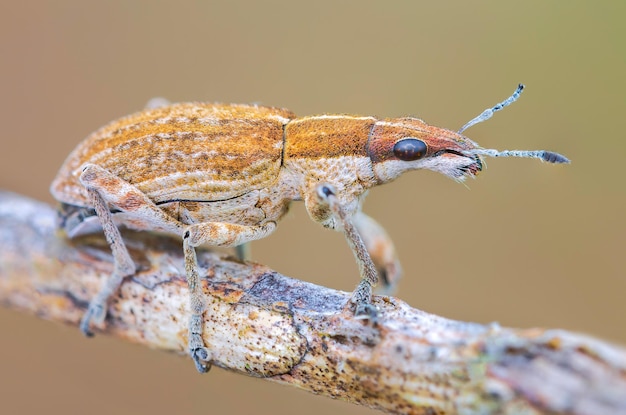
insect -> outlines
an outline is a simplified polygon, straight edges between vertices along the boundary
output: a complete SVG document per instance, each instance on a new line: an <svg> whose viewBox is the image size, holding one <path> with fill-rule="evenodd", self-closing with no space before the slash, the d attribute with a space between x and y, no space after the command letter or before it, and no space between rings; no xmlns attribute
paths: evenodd
<svg viewBox="0 0 626 415"><path fill-rule="evenodd" d="M400 276L400 266L391 241L381 226L361 211L361 204L368 189L391 181L408 170L430 169L459 181L476 175L484 167L480 156L537 158L552 163L569 163L563 155L546 151L501 151L485 149L461 134L467 128L486 119L518 98L522 90L521 84L512 96L473 119L457 132L428 125L417 118L378 119L370 116L328 115L300 117L285 109L253 105L231 105L196 103L179 103L148 109L113 122L90 135L69 155L51 186L52 195L60 202L60 225L69 237L103 231L112 250L115 270L91 301L80 325L82 331L89 336L91 323L104 323L108 299L114 295L125 277L131 276L137 271L119 231L120 225L135 230L156 231L181 236L190 298L190 310L188 350L198 370L205 373L210 367L211 354L204 344L202 334L205 299L200 287L195 248L200 245L245 247L245 243L270 235L293 201L303 200L310 218L325 227L343 232L356 258L362 278L347 304L357 317L376 320L377 314L372 302L372 288L381 278L385 286L391 286Z"/></svg>

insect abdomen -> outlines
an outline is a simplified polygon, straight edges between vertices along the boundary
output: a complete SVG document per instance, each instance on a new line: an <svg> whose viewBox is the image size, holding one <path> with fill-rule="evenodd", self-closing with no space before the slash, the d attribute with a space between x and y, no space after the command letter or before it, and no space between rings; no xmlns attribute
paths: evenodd
<svg viewBox="0 0 626 415"><path fill-rule="evenodd" d="M85 163L94 163L132 184L157 203L169 200L197 200L201 201L222 200L238 196L251 190L263 188L276 180L280 168L283 142L283 126L295 116L287 110L265 107L241 105L220 105L185 103L145 111L120 119L99 130L82 142L66 161L52 184L51 190L56 199L66 203L81 206L90 205L85 190L78 180L80 167Z"/></svg>

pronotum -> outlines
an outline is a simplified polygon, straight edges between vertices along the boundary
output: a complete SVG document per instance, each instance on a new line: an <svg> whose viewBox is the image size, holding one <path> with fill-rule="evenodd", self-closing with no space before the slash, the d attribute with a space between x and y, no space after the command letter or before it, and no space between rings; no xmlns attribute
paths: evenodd
<svg viewBox="0 0 626 415"><path fill-rule="evenodd" d="M51 186L52 195L60 202L60 225L70 238L83 234L103 231L113 251L114 271L91 301L81 323L81 331L90 335L90 323L103 324L109 298L114 295L125 277L133 275L137 271L118 229L121 225L136 230L164 232L182 237L187 278L190 291L189 352L198 370L205 373L210 367L211 354L203 342L202 333L205 299L200 289L195 250L198 245L243 247L246 243L270 235L293 201L302 199L312 220L325 227L343 232L358 261L361 279L347 306L359 317L377 321L376 309L372 304L372 289L380 277L387 287L399 279L400 267L392 242L380 225L361 211L362 200L369 188L392 181L405 171L421 169L433 170L459 181L482 171L481 156L505 156L537 158L552 163L568 163L568 159L556 153L545 151L502 151L484 149L460 133L472 125L490 118L492 114L516 100L523 89L521 84L512 96L473 119L457 132L428 125L415 117L380 119L371 116L329 115L298 117L288 110L255 105L231 105L196 103L183 103L153 107L113 122L90 135L69 155Z"/></svg>

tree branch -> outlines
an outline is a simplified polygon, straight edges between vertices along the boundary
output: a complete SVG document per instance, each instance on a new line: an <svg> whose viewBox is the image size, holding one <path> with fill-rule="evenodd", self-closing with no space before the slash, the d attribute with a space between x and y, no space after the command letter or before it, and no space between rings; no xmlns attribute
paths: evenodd
<svg viewBox="0 0 626 415"><path fill-rule="evenodd" d="M229 257L200 249L197 256L203 275L203 288L209 299L204 339L213 354L215 365L252 376L261 377L320 394L393 413L416 414L497 413L626 414L626 350L589 337L560 330L518 330L454 321L419 311L394 298L376 297L375 302L382 319L375 328L343 310L350 294L291 279L258 264L242 264ZM34 313L43 318L77 325L87 303L113 268L111 254L102 237L94 236L70 242L55 231L55 212L46 205L10 193L0 192L0 304ZM144 233L126 234L130 252L141 268L135 277L124 283L117 298L110 305L107 320L102 332L155 348L186 355L188 303L181 242Z"/></svg>

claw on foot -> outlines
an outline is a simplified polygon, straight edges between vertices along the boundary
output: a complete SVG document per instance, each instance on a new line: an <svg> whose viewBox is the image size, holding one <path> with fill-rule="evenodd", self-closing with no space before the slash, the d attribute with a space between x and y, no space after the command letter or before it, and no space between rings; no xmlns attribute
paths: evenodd
<svg viewBox="0 0 626 415"><path fill-rule="evenodd" d="M98 304L90 303L86 312L81 320L80 325L80 329L83 334L88 337L93 337L94 333L90 329L90 324L92 321L97 324L104 322L106 312L104 305Z"/></svg>
<svg viewBox="0 0 626 415"><path fill-rule="evenodd" d="M88 322L85 326L82 322L81 325L80 329L83 334L84 335L89 338L94 336L94 334L88 327Z"/></svg>
<svg viewBox="0 0 626 415"><path fill-rule="evenodd" d="M91 317L89 311L87 311L83 316L80 323L80 329L83 334L87 337L93 337L94 333L90 330L90 325Z"/></svg>
<svg viewBox="0 0 626 415"><path fill-rule="evenodd" d="M355 311L355 318L359 319L370 320L374 325L377 324L379 315L378 310L373 304L365 303L361 303L356 306Z"/></svg>
<svg viewBox="0 0 626 415"><path fill-rule="evenodd" d="M208 362L210 359L210 355L207 349L203 347L190 350L190 353L193 360L199 373L205 373L209 371L211 367L211 364L206 364L203 362Z"/></svg>

